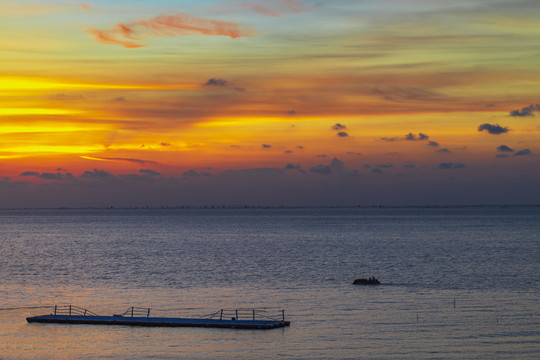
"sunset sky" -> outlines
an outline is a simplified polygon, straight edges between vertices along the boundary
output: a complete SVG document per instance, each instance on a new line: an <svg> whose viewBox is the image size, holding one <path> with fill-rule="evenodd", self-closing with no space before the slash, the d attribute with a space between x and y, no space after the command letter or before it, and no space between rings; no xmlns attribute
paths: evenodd
<svg viewBox="0 0 540 360"><path fill-rule="evenodd" d="M0 207L98 207L230 205L413 205L540 204L540 2L536 0L285 0L239 1L217 0L122 0L54 1L0 0Z"/></svg>

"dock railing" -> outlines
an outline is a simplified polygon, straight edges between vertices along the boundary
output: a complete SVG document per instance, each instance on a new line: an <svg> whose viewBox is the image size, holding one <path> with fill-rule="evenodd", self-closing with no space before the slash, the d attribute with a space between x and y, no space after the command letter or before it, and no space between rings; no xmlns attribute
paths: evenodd
<svg viewBox="0 0 540 360"><path fill-rule="evenodd" d="M100 316L87 309L80 307L72 305L55 305L54 307L54 311L53 315L57 315L78 316Z"/></svg>
<svg viewBox="0 0 540 360"><path fill-rule="evenodd" d="M253 308L249 309L243 308L237 309L221 309L215 312L205 315L199 317L203 319L236 320L269 321L281 321L285 322L285 311L280 309L279 313L273 309L271 313L265 308ZM87 309L72 305L55 305L53 315L74 316L101 316ZM112 315L118 317L150 317L150 308L136 307L129 307L124 313Z"/></svg>
<svg viewBox="0 0 540 360"><path fill-rule="evenodd" d="M258 309L221 309L213 313L208 314L201 317L203 319L235 320L272 321L285 321L285 315L284 310L281 310L279 314L272 315L268 313L266 309Z"/></svg>
<svg viewBox="0 0 540 360"><path fill-rule="evenodd" d="M129 307L124 313L120 314L116 314L113 316L126 317L146 317L148 318L150 314L150 308L134 307Z"/></svg>

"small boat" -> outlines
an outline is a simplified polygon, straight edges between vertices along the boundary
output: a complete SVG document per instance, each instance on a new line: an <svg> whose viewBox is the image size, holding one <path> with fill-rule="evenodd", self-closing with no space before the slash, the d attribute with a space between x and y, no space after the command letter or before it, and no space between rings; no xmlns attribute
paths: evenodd
<svg viewBox="0 0 540 360"><path fill-rule="evenodd" d="M121 314L115 314L111 316L104 316L98 315L86 309L71 305L55 305L53 314L30 317L26 319L28 323L49 323L72 324L101 325L121 325L155 327L206 327L219 328L264 330L290 326L290 321L285 321L284 310L281 311L280 317L270 317L265 314L265 309L239 309L231 310L221 309L213 313L197 318L150 317L150 308L143 308L131 307L125 312Z"/></svg>
<svg viewBox="0 0 540 360"><path fill-rule="evenodd" d="M353 283L353 284L358 285L379 285L381 284L379 280L374 277L370 277L367 279L363 278L355 279Z"/></svg>

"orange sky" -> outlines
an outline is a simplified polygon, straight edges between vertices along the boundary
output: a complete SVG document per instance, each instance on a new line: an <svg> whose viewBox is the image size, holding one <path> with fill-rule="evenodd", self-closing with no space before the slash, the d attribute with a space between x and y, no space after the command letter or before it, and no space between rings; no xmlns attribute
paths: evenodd
<svg viewBox="0 0 540 360"><path fill-rule="evenodd" d="M146 181L146 190L122 184L134 192L128 204L127 195L107 199L118 206L143 206L152 201L150 196L137 200L137 194L144 191L169 204L248 203L279 205L345 204L474 203L540 202L539 190L533 185L539 178L540 124L538 120L540 84L535 48L540 39L538 17L540 6L528 1L479 0L437 4L430 1L412 0L405 9L399 1L331 2L271 0L236 3L217 1L136 1L97 1L1 1L0 28L0 151L1 191L11 195L4 207L33 206L105 206L109 204L92 201L89 185L109 191L127 181ZM404 193L420 192L422 188L434 189L419 198L398 196ZM276 186L271 195L261 196L265 180ZM54 188L64 200L39 195ZM168 198L159 192L166 181L174 195ZM97 172L109 175L116 183L90 177ZM464 193L460 198L445 195L462 186ZM238 198L230 199L222 192L234 193ZM303 192L295 201L289 195Z"/></svg>

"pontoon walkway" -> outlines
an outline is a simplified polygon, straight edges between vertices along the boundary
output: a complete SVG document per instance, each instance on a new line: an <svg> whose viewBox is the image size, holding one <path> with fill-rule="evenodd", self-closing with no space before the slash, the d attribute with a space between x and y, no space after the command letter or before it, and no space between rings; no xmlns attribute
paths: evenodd
<svg viewBox="0 0 540 360"><path fill-rule="evenodd" d="M228 320L223 319L224 310L220 310L206 318L187 318L153 317L149 317L149 309L145 316L137 316L132 307L123 315L101 316L91 313L87 310L70 306L68 314L58 314L58 310L55 306L55 313L50 315L35 316L27 318L28 323L49 323L72 324L103 325L122 325L135 326L158 327L205 327L220 328L243 329L271 329L290 326L290 322L284 320L284 315L281 320L273 319L256 319L255 315L261 315L254 310L250 311L253 317L249 319L238 319L238 310L234 311L235 316ZM75 309L79 310L84 310L84 313L76 313ZM227 313L231 313L230 309ZM133 316L125 316L130 314Z"/></svg>

